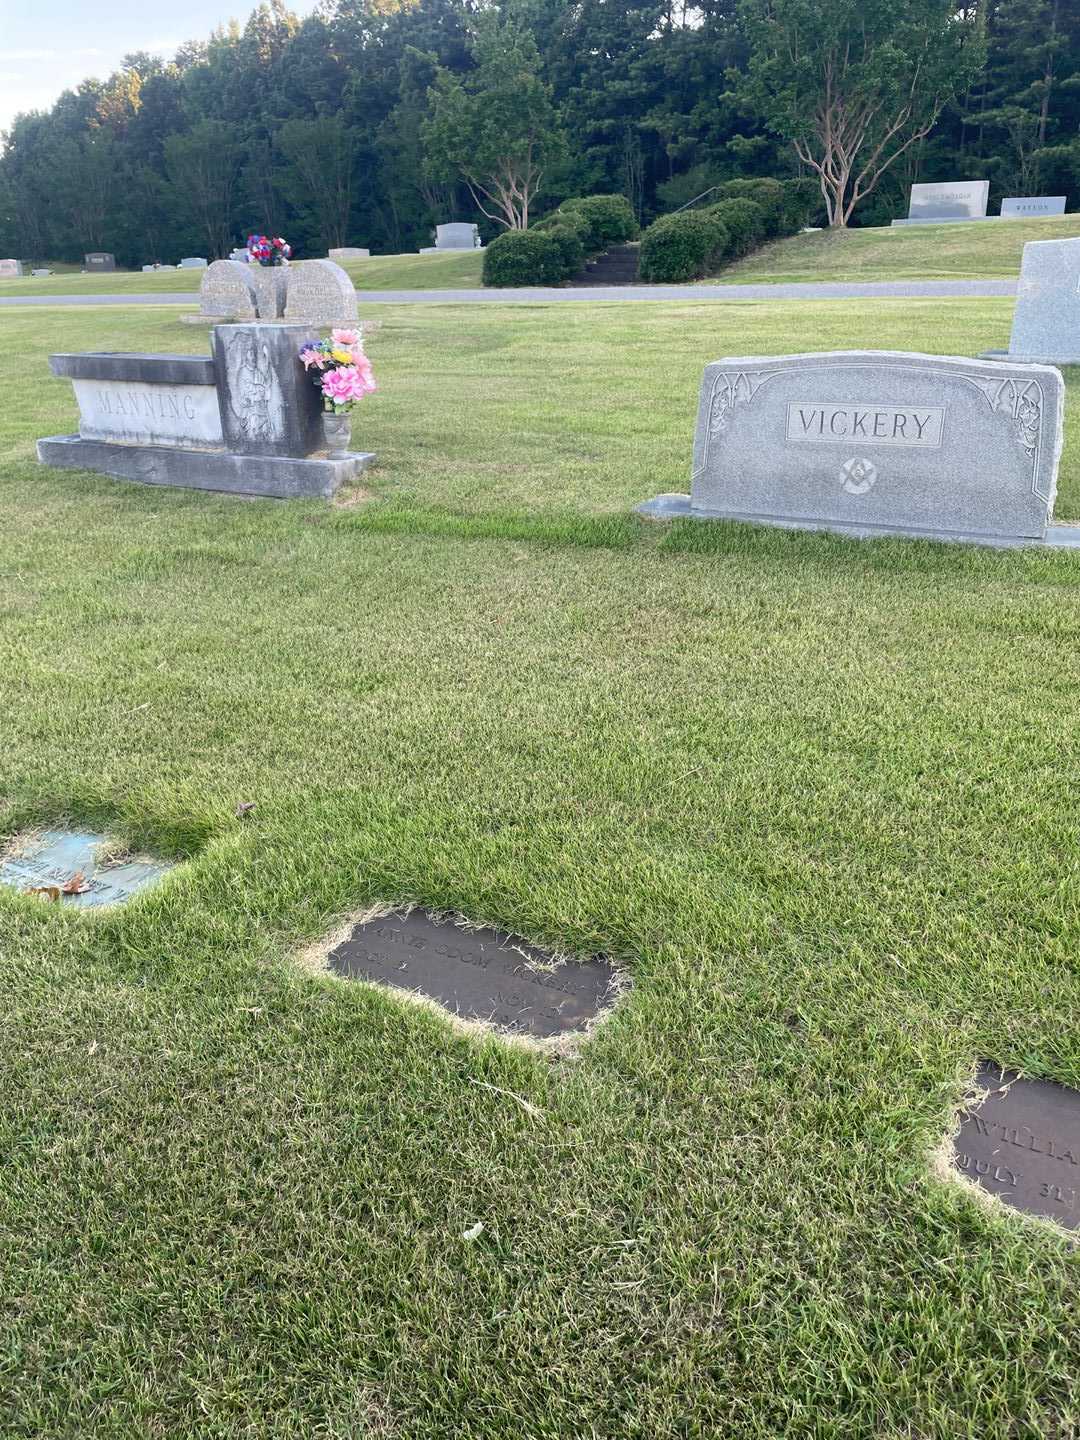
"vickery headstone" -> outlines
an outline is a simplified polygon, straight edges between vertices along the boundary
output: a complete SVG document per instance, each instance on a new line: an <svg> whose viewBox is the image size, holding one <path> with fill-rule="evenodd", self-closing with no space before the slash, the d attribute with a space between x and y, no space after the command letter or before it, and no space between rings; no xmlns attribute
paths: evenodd
<svg viewBox="0 0 1080 1440"><path fill-rule="evenodd" d="M29 837L24 843L14 845L0 861L0 883L80 908L122 903L138 892L157 882L172 867L170 863L143 858L126 857L121 860L98 862L105 836L95 833L48 830Z"/></svg>
<svg viewBox="0 0 1080 1440"><path fill-rule="evenodd" d="M1046 364L1080 364L1080 238L1029 242L1024 247L1008 352L986 352L984 358Z"/></svg>
<svg viewBox="0 0 1080 1440"><path fill-rule="evenodd" d="M321 422L321 397L297 358L300 348L320 335L314 327L257 323L214 326L212 356L95 353L51 355L51 371L73 381L80 410L80 434L38 440L38 458L47 465L91 470L148 483L286 498L329 495L371 463L371 454L348 453L332 458L325 453Z"/></svg>
<svg viewBox="0 0 1080 1440"><path fill-rule="evenodd" d="M1063 381L1057 369L898 352L849 351L723 359L706 367L699 406L690 497L662 496L638 508L649 516L741 519L794 528L827 529L858 536L903 535L1004 544L1042 541L1052 512L1062 439Z"/></svg>
<svg viewBox="0 0 1080 1440"><path fill-rule="evenodd" d="M1063 195L1057 196L1023 197L1003 198L1000 211L1002 218L1019 218L1064 215L1067 197Z"/></svg>
<svg viewBox="0 0 1080 1440"><path fill-rule="evenodd" d="M1017 1210L1054 1220L1068 1229L1080 1228L1080 1092L1049 1081L1025 1078L984 1061L978 1068L976 1085L989 1094L964 1115L954 1142L954 1164L961 1173Z"/></svg>
<svg viewBox="0 0 1080 1440"><path fill-rule="evenodd" d="M328 955L329 969L346 978L364 980L423 994L462 1019L486 1021L509 1031L550 1038L580 1030L611 1000L616 974L607 960L553 963L550 956L516 937L487 928L471 928L415 910L406 915L393 914L356 925L348 937Z"/></svg>
<svg viewBox="0 0 1080 1440"><path fill-rule="evenodd" d="M284 316L287 322L321 325L339 326L357 322L358 316L356 290L347 273L333 261L318 259L301 262L289 267Z"/></svg>
<svg viewBox="0 0 1080 1440"><path fill-rule="evenodd" d="M0 276L20 276L24 273L22 261L14 259L0 259Z"/></svg>
<svg viewBox="0 0 1080 1440"><path fill-rule="evenodd" d="M913 184L910 193L908 219L891 221L893 226L985 219L989 192L989 180Z"/></svg>
<svg viewBox="0 0 1080 1440"><path fill-rule="evenodd" d="M86 269L90 271L107 272L115 271L116 267L114 254L105 252L92 252L85 255L84 261Z"/></svg>

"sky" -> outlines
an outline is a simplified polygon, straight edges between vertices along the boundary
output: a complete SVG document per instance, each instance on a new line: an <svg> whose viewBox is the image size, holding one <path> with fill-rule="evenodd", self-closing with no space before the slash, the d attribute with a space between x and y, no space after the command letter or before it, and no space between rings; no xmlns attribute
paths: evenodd
<svg viewBox="0 0 1080 1440"><path fill-rule="evenodd" d="M158 5L139 0L0 0L0 131L6 129L17 112L50 107L62 92L91 77L103 79L117 68L126 53L143 50L169 56L186 40L205 38L215 28L234 17L243 21L259 0L186 0L182 5ZM290 0L289 8L302 16L314 10L317 0Z"/></svg>

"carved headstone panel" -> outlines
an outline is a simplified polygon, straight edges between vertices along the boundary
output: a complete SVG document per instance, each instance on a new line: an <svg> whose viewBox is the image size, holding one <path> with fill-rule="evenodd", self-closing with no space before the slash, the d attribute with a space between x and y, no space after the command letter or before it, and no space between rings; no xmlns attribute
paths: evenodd
<svg viewBox="0 0 1080 1440"><path fill-rule="evenodd" d="M228 449L236 454L302 456L313 454L322 444L320 394L299 362L298 353L306 341L318 339L318 332L309 326L258 323L216 326L213 333L215 361L217 368L222 429Z"/></svg>
<svg viewBox="0 0 1080 1440"><path fill-rule="evenodd" d="M219 318L225 320L249 321L258 318L258 294L250 273L255 267L230 260L218 260L207 266L200 285L200 313L208 318Z"/></svg>
<svg viewBox="0 0 1080 1440"><path fill-rule="evenodd" d="M284 316L287 322L323 326L343 326L356 323L358 316L357 300L354 286L347 273L331 260L318 259L295 263L289 267Z"/></svg>

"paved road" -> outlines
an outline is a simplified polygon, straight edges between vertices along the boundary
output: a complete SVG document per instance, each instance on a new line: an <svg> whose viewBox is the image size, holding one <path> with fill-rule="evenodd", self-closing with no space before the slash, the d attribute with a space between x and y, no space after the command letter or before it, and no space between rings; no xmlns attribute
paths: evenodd
<svg viewBox="0 0 1080 1440"><path fill-rule="evenodd" d="M607 301L714 301L887 298L966 298L1011 297L1016 294L1016 280L949 280L707 285L646 285L555 288L413 290L357 291L360 304L465 303L529 303ZM0 296L0 306L130 305L134 304L195 306L197 294L160 292L155 293Z"/></svg>

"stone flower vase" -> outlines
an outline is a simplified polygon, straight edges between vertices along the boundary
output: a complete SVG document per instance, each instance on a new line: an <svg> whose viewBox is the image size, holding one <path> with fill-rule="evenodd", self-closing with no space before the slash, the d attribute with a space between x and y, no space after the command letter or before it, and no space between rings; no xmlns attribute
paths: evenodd
<svg viewBox="0 0 1080 1440"><path fill-rule="evenodd" d="M322 415L322 427L326 448L330 459L341 459L348 456L351 437L351 415L347 412L324 411Z"/></svg>

